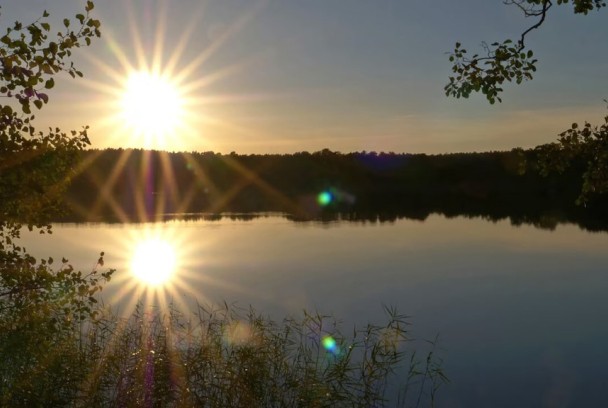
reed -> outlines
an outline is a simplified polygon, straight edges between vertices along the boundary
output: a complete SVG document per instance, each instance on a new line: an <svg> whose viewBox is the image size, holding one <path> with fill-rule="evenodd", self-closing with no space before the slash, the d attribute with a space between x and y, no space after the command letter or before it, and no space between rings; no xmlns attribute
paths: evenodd
<svg viewBox="0 0 608 408"><path fill-rule="evenodd" d="M197 306L196 310L185 314L172 307L165 311L138 306L129 318L121 318L107 309L94 321L86 321L67 334L45 353L38 353L18 379L13 378L11 387L2 389L2 403L14 406L42 403L46 406L171 407L411 407L434 406L436 392L447 380L439 359L435 357L435 341L420 359L409 336L409 320L392 308L385 306L386 320L380 325L372 324L343 333L340 322L330 316L305 312L299 318L289 317L277 322L251 309L247 311L225 303L222 307ZM11 367L5 367L4 375L10 372ZM48 356L46 361L40 359L41 354ZM20 366L15 360L12 369Z"/></svg>

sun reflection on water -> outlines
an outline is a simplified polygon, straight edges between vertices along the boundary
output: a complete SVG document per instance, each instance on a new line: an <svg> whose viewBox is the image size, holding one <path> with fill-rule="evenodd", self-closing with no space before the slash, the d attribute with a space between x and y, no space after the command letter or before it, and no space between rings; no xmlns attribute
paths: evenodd
<svg viewBox="0 0 608 408"><path fill-rule="evenodd" d="M144 224L130 230L117 241L116 251L121 254L118 263L124 267L118 269L115 286L110 304L119 304L123 312L130 313L138 303L166 310L171 305L185 310L185 299L192 296L198 296L193 289L192 277L193 263L200 261L195 258L194 252L199 252L200 248L194 248L191 240L187 233L164 223Z"/></svg>
<svg viewBox="0 0 608 408"><path fill-rule="evenodd" d="M139 279L144 284L150 286L158 286L167 283L175 272L177 265L176 252L174 247L167 241L161 238L153 238L140 241L133 252L131 263L131 271L135 277Z"/></svg>

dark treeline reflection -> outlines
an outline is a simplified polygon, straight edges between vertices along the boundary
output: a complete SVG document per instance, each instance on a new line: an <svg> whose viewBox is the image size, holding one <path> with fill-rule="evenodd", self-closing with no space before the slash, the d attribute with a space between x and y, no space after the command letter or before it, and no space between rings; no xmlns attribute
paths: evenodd
<svg viewBox="0 0 608 408"><path fill-rule="evenodd" d="M195 218L218 219L224 217L251 219L264 212L280 212L295 221L356 221L389 222L402 218L423 220L433 213L449 216L483 217L489 220L509 219L514 224L530 224L550 229L563 222L575 223L588 230L608 230L608 203L605 196L583 206L575 205L581 183L581 170L574 168L567 173L543 177L537 172L535 151L518 151L435 155L362 152L343 154L325 150L313 153L304 152L288 155L224 155L210 152L174 153L139 150L108 149L83 152L80 167L67 194L68 212L57 221L139 222L172 218Z"/></svg>

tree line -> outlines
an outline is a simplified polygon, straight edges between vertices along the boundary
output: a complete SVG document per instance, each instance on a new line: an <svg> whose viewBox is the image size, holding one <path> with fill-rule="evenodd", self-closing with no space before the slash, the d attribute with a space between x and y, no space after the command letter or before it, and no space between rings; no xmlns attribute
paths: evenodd
<svg viewBox="0 0 608 408"><path fill-rule="evenodd" d="M584 163L575 163L562 173L542 174L538 156L542 154L538 149L430 155L420 154L362 152L340 153L326 149L312 153L239 155L208 152L174 153L136 149L108 149L80 151L80 167L67 192L68 212L61 221L150 221L183 214L281 212L296 220L351 220L390 221L402 217L422 219L435 212L451 216L482 216L492 220L510 218L513 223L530 223L551 228L561 221L576 222L589 229L603 229L606 222L604 196L596 196L584 206L574 204L579 194Z"/></svg>

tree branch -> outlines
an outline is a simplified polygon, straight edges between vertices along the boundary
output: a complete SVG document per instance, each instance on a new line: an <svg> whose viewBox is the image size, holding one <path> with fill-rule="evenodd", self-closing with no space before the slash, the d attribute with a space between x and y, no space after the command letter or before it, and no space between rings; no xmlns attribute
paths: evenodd
<svg viewBox="0 0 608 408"><path fill-rule="evenodd" d="M553 5L550 0L543 1L543 6L541 10L537 13L533 14L526 14L526 16L541 16L538 22L530 27L522 33L518 42L519 47L517 52L521 52L525 47L525 38L528 33L540 27L544 22L548 11Z"/></svg>

